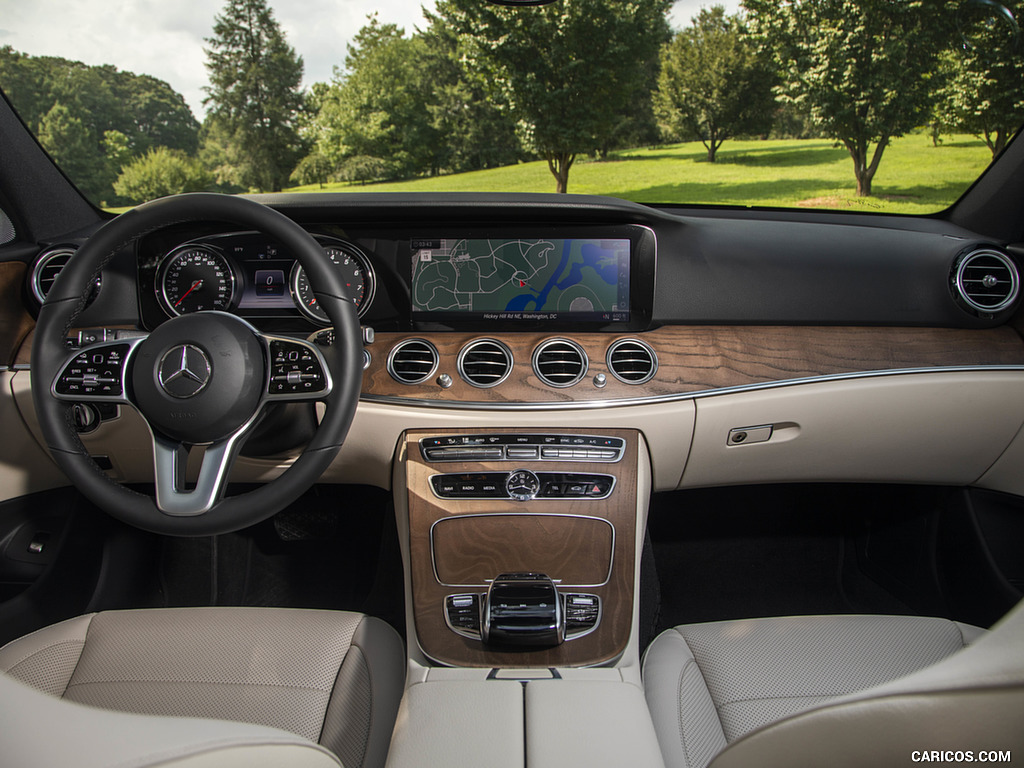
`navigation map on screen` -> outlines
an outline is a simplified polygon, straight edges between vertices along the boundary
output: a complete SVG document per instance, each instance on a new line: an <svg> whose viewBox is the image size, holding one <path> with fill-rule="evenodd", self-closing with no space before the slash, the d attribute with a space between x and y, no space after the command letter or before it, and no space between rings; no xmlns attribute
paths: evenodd
<svg viewBox="0 0 1024 768"><path fill-rule="evenodd" d="M616 322L629 320L629 285L630 241L626 239L424 239L412 240L412 309L414 319L448 319L468 317L511 321L551 319Z"/></svg>

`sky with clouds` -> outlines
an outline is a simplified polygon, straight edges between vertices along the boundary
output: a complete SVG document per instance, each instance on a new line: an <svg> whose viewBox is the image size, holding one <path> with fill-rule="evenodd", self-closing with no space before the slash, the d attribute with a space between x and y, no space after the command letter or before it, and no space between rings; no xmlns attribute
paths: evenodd
<svg viewBox="0 0 1024 768"><path fill-rule="evenodd" d="M0 0L0 46L8 45L28 54L58 56L91 64L112 64L121 69L159 77L184 95L198 119L202 119L203 86L207 84L203 50L204 38L210 36L215 16L224 5L217 0ZM269 0L289 42L305 60L305 85L331 79L334 66L343 64L348 40L365 22L367 13L378 11L381 21L397 23L408 31L423 24L421 5L433 6L433 0L305 0L289 3L282 0ZM672 23L676 28L685 26L701 7L711 5L715 0L677 0L672 9ZM718 0L730 10L738 9L738 0Z"/></svg>

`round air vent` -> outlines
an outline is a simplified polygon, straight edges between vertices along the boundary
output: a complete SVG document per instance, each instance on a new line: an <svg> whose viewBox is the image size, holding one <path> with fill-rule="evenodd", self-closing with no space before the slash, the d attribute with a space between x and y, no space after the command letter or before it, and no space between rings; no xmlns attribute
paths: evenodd
<svg viewBox="0 0 1024 768"><path fill-rule="evenodd" d="M438 366L438 354L436 348L428 341L416 338L404 340L394 347L389 355L387 362L387 370L394 379L402 383L411 385L424 382L432 376Z"/></svg>
<svg viewBox="0 0 1024 768"><path fill-rule="evenodd" d="M512 352L505 344L493 339L482 339L468 343L460 352L457 362L458 372L463 379L473 386L481 388L493 387L504 381L510 373L513 362Z"/></svg>
<svg viewBox="0 0 1024 768"><path fill-rule="evenodd" d="M57 277L77 250L75 248L66 246L45 251L36 261L31 274L31 288L33 295L40 304L44 302ZM89 300L90 304L98 293L101 283L101 278L97 277Z"/></svg>
<svg viewBox="0 0 1024 768"><path fill-rule="evenodd" d="M969 309L981 314L994 314L1011 306L1018 296L1020 279L1016 265L1008 256L998 251L990 249L973 250L961 258L955 266L953 283L956 296Z"/></svg>
<svg viewBox="0 0 1024 768"><path fill-rule="evenodd" d="M533 368L536 375L549 386L562 388L569 387L577 383L586 375L588 368L588 360L585 352L578 344L567 339L551 339L540 344L535 350L533 356Z"/></svg>
<svg viewBox="0 0 1024 768"><path fill-rule="evenodd" d="M656 372L658 365L656 353L650 346L643 342L633 339L622 339L615 342L610 346L606 355L606 362L609 369L616 378L628 384L641 384L650 380Z"/></svg>

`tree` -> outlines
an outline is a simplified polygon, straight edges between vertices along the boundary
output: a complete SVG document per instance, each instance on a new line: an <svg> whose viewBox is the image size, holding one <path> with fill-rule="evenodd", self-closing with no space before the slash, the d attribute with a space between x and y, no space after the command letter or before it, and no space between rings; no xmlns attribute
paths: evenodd
<svg viewBox="0 0 1024 768"><path fill-rule="evenodd" d="M953 129L965 131L982 137L994 157L1001 152L1009 138L1024 121L1024 66L1019 29L999 12L991 12L987 6L975 6L987 12L962 20L959 44L947 58L950 74L941 94L940 107L944 113L944 123ZM1024 2L1004 0L1007 10L1019 14L1024 8Z"/></svg>
<svg viewBox="0 0 1024 768"><path fill-rule="evenodd" d="M136 155L158 146L180 150L189 154L195 154L198 148L199 125L182 95L173 90L167 83L147 75L134 75L129 72L118 72L115 92L123 105L130 131L130 144Z"/></svg>
<svg viewBox="0 0 1024 768"><path fill-rule="evenodd" d="M781 99L801 105L824 134L845 146L853 160L857 196L870 196L873 179L889 141L926 122L933 86L931 79L944 36L943 4L923 0L807 0L746 0L749 25L760 41L773 51L783 79L777 91Z"/></svg>
<svg viewBox="0 0 1024 768"><path fill-rule="evenodd" d="M117 194L134 202L142 202L168 195L201 191L209 186L211 179L198 159L189 157L179 150L172 150L165 147L157 147L136 159L122 170L114 186Z"/></svg>
<svg viewBox="0 0 1024 768"><path fill-rule="evenodd" d="M431 124L427 101L430 87L422 65L427 56L426 46L421 37L405 38L404 30L393 24L381 24L375 13L354 37L348 48L344 70L336 71L334 82L325 90L317 93L320 109L313 126L317 152L330 160L334 168L359 167L361 174L375 168L376 178L404 178L437 170L434 148L439 139ZM360 158L357 164L350 163L355 158Z"/></svg>
<svg viewBox="0 0 1024 768"><path fill-rule="evenodd" d="M211 119L220 124L220 134L226 137L228 159L238 172L238 181L244 186L263 191L278 191L284 186L302 150L296 127L296 120L302 105L301 80L303 72L303 61L288 44L266 0L228 0L221 14L216 17L212 37L207 38L206 65L210 80L204 105L208 105Z"/></svg>
<svg viewBox="0 0 1024 768"><path fill-rule="evenodd" d="M669 37L667 14L672 0L565 0L549 6L505 8L470 0L439 0L436 13L465 39L464 56L470 69L479 73L506 99L516 119L523 146L543 157L556 181L557 192L567 192L569 172L579 153L597 152L608 144L609 138L637 90L649 84L645 77L661 46Z"/></svg>
<svg viewBox="0 0 1024 768"><path fill-rule="evenodd" d="M689 27L676 35L661 51L661 68L655 98L655 111L670 137L701 140L707 150L707 162L714 162L719 148L724 141L740 133L769 132L775 105L773 93L774 72L770 63L761 56L747 36L741 16L726 16L723 6L701 9Z"/></svg>
<svg viewBox="0 0 1024 768"><path fill-rule="evenodd" d="M110 201L114 196L113 184L122 166L151 147L160 145L195 153L199 127L184 99L165 82L146 75L137 75L109 66L91 66L57 57L31 57L4 46L0 51L0 81L25 123L40 136L45 133L45 145L80 189L95 202Z"/></svg>
<svg viewBox="0 0 1024 768"><path fill-rule="evenodd" d="M69 108L58 102L43 117L39 125L38 137L40 142L59 166L88 198L99 201L107 193L107 185L104 181L104 161L98 150L98 143L95 136L81 120L73 115Z"/></svg>
<svg viewBox="0 0 1024 768"><path fill-rule="evenodd" d="M423 64L427 81L430 85L427 108L430 114L431 124L437 136L435 166L446 172L463 172L513 164L526 157L516 133L516 123L507 102L497 90L489 87L489 82L479 73L466 67L463 54L465 46L456 30L441 17L424 8L428 26L422 34L429 54Z"/></svg>
<svg viewBox="0 0 1024 768"><path fill-rule="evenodd" d="M322 188L330 180L336 169L328 157L315 148L311 153L305 156L298 164L290 176L290 181L300 185L318 184Z"/></svg>

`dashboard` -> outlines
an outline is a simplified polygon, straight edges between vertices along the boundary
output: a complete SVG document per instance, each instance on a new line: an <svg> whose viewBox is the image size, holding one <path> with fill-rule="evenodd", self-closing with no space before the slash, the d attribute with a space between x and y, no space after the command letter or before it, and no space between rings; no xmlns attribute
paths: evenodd
<svg viewBox="0 0 1024 768"><path fill-rule="evenodd" d="M817 480L978 481L1006 450L1024 419L1007 402L1024 371L1024 345L1014 323L1019 303L1019 254L943 220L899 217L661 209L605 198L537 195L352 195L269 195L258 198L302 224L345 278L364 327L364 373L360 406L340 469L327 481L365 481L389 488L391 456L404 428L502 426L640 428L651 450L655 490L716 483ZM263 332L330 343L332 339L312 289L293 257L265 236L213 222L167 226L113 256L82 320L86 338L151 331L174 315L215 308L242 316ZM72 241L48 244L29 270L25 285L48 279L43 266L54 249L75 250ZM121 477L144 476L149 459L142 456L133 470L121 460ZM253 461L263 461L262 456L287 455L287 449L272 441ZM971 396L961 396L944 376L971 383ZM726 402L721 424L711 416ZM955 456L941 447L958 440ZM835 461L851 445L857 454Z"/></svg>

